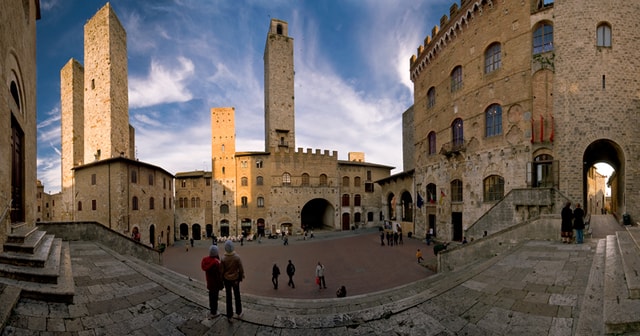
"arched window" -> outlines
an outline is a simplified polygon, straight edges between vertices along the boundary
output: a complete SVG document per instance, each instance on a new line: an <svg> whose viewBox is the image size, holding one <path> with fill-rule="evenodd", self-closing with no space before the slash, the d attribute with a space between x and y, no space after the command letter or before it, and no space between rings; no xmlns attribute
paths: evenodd
<svg viewBox="0 0 640 336"><path fill-rule="evenodd" d="M243 208L247 208L248 206L248 198L246 196L242 196L244 197L241 197L241 207Z"/></svg>
<svg viewBox="0 0 640 336"><path fill-rule="evenodd" d="M310 178L309 174L305 173L303 173L301 177L301 186L306 187L308 187L310 184Z"/></svg>
<svg viewBox="0 0 640 336"><path fill-rule="evenodd" d="M354 206L361 206L361 196L360 194L356 194L355 196L354 194Z"/></svg>
<svg viewBox="0 0 640 336"><path fill-rule="evenodd" d="M257 200L257 207L260 208L264 208L264 197L258 197Z"/></svg>
<svg viewBox="0 0 640 336"><path fill-rule="evenodd" d="M248 186L248 178L246 177L242 177L241 180L241 186Z"/></svg>
<svg viewBox="0 0 640 336"><path fill-rule="evenodd" d="M220 213L223 214L228 214L229 212L229 206L227 204L224 204L220 205Z"/></svg>
<svg viewBox="0 0 640 336"><path fill-rule="evenodd" d="M430 204L435 204L437 200L436 185L433 183L429 183L426 188L427 198L427 203Z"/></svg>
<svg viewBox="0 0 640 336"><path fill-rule="evenodd" d="M149 174L148 178L148 182L150 186L154 185L154 176L153 174Z"/></svg>
<svg viewBox="0 0 640 336"><path fill-rule="evenodd" d="M461 146L464 144L463 123L462 119L458 118L457 117L452 124L452 139L453 145L454 147Z"/></svg>
<svg viewBox="0 0 640 336"><path fill-rule="evenodd" d="M500 105L496 104L492 104L487 108L485 112L486 130L486 137L490 137L500 135L502 134L502 109Z"/></svg>
<svg viewBox="0 0 640 336"><path fill-rule="evenodd" d="M483 196L485 202L492 202L501 200L504 196L504 180L501 176L495 175L491 175L484 179L483 184Z"/></svg>
<svg viewBox="0 0 640 336"><path fill-rule="evenodd" d="M462 181L458 179L456 179L451 182L451 202L463 202L463 188Z"/></svg>
<svg viewBox="0 0 640 336"><path fill-rule="evenodd" d="M78 206L77 204L78 211L82 211L82 202L80 201L78 201Z"/></svg>
<svg viewBox="0 0 640 336"><path fill-rule="evenodd" d="M342 197L342 206L349 206L350 202L350 198L349 194L343 194Z"/></svg>
<svg viewBox="0 0 640 336"><path fill-rule="evenodd" d="M428 135L428 142L429 148L428 153L429 155L433 155L436 154L437 149L436 148L436 133L433 131L431 131Z"/></svg>
<svg viewBox="0 0 640 336"><path fill-rule="evenodd" d="M282 176L282 185L285 186L290 186L291 184L291 175L288 173L284 173Z"/></svg>
<svg viewBox="0 0 640 336"><path fill-rule="evenodd" d="M137 183L137 172L134 170L132 170L131 173L131 183Z"/></svg>
<svg viewBox="0 0 640 336"><path fill-rule="evenodd" d="M354 178L354 187L361 187L361 178L358 176Z"/></svg>
<svg viewBox="0 0 640 336"><path fill-rule="evenodd" d="M428 91L427 94L427 108L432 108L434 105L435 107L436 99L436 91L435 87L431 87Z"/></svg>
<svg viewBox="0 0 640 336"><path fill-rule="evenodd" d="M135 196L133 196L132 201L132 210L139 210L138 198Z"/></svg>
<svg viewBox="0 0 640 336"><path fill-rule="evenodd" d="M319 177L319 185L322 186L327 186L328 182L327 179L327 175L323 174L322 173Z"/></svg>
<svg viewBox="0 0 640 336"><path fill-rule="evenodd" d="M490 45L485 52L485 73L490 73L500 68L501 66L501 44L496 42Z"/></svg>
<svg viewBox="0 0 640 336"><path fill-rule="evenodd" d="M612 45L611 32L611 26L607 23L602 23L600 24L599 24L596 31L597 33L597 46L600 47L611 47Z"/></svg>
<svg viewBox="0 0 640 336"><path fill-rule="evenodd" d="M152 210L154 209L155 205L155 201L154 197L150 197L149 202L149 209Z"/></svg>
<svg viewBox="0 0 640 336"><path fill-rule="evenodd" d="M350 182L350 180L348 176L344 176L342 180L342 183L343 187L348 187Z"/></svg>
<svg viewBox="0 0 640 336"><path fill-rule="evenodd" d="M261 185L265 184L263 182L263 177L261 176L257 176L256 179L256 185Z"/></svg>
<svg viewBox="0 0 640 336"><path fill-rule="evenodd" d="M200 202L200 198L198 197L196 197L196 208L200 208L201 207Z"/></svg>
<svg viewBox="0 0 640 336"><path fill-rule="evenodd" d="M196 208L196 201L195 197L192 197L191 200L191 208Z"/></svg>
<svg viewBox="0 0 640 336"><path fill-rule="evenodd" d="M455 92L462 88L462 83L463 85L462 78L463 80L462 73L462 67L460 66L456 66L451 73L450 78L451 76L451 92Z"/></svg>
<svg viewBox="0 0 640 336"><path fill-rule="evenodd" d="M533 54L538 54L551 51L553 50L553 26L548 23L543 23L538 26L534 32L533 37Z"/></svg>

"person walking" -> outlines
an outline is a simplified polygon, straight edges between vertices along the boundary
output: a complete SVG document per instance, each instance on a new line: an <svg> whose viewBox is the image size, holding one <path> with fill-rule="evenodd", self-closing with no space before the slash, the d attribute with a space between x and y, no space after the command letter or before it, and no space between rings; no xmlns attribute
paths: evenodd
<svg viewBox="0 0 640 336"><path fill-rule="evenodd" d="M420 249L417 249L416 256L418 264L419 263L424 260L423 257L422 253Z"/></svg>
<svg viewBox="0 0 640 336"><path fill-rule="evenodd" d="M272 281L274 288L274 289L278 289L278 278L280 274L280 270L276 263L274 263L272 270Z"/></svg>
<svg viewBox="0 0 640 336"><path fill-rule="evenodd" d="M203 257L201 264L201 268L205 273L206 282L209 296L210 318L216 317L217 315L219 292L224 288L221 265L219 257L219 252L217 246L211 245L208 256Z"/></svg>
<svg viewBox="0 0 640 336"><path fill-rule="evenodd" d="M293 288L295 288L295 283L294 285L293 277L295 273L295 267L291 260L289 260L286 268L286 272L289 278L288 285L289 286Z"/></svg>
<svg viewBox="0 0 640 336"><path fill-rule="evenodd" d="M324 289L328 288L326 286L324 273L325 269L324 265L319 262L318 263L316 267L316 283L318 284L319 288L320 289L324 288Z"/></svg>
<svg viewBox="0 0 640 336"><path fill-rule="evenodd" d="M573 233L573 227L572 222L573 216L573 212L570 207L572 202L567 201L561 212L561 235L563 243L570 243L572 239Z"/></svg>
<svg viewBox="0 0 640 336"><path fill-rule="evenodd" d="M385 236L384 231L380 231L380 236L381 246L382 246L386 245L384 243Z"/></svg>
<svg viewBox="0 0 640 336"><path fill-rule="evenodd" d="M584 220L585 212L581 207L580 203L576 203L576 207L573 212L573 227L576 231L576 243L581 245L584 241L584 231L585 225Z"/></svg>
<svg viewBox="0 0 640 336"><path fill-rule="evenodd" d="M243 316L240 293L240 283L244 278L245 275L241 259L234 250L234 246L232 240L227 240L224 247L225 251L222 261L222 271L226 297L226 316L230 322L233 315L233 299L235 299L235 310L239 319Z"/></svg>

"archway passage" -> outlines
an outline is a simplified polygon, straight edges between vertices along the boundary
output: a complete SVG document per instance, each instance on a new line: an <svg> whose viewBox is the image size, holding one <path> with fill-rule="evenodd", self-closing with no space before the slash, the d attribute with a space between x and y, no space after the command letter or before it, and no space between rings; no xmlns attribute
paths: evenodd
<svg viewBox="0 0 640 336"><path fill-rule="evenodd" d="M598 192L595 188L593 183L594 179L590 174L594 165L598 163L606 163L614 170L613 179L609 181L611 189L611 196L608 205L609 209L612 213L620 215L624 211L622 202L624 194L625 186L624 175L625 177L625 169L624 164L625 160L623 152L619 145L610 140L601 139L593 142L586 148L583 158L583 188L584 192L583 197L585 203L584 208L591 213L599 213L604 206L602 198L598 196L594 197Z"/></svg>
<svg viewBox="0 0 640 336"><path fill-rule="evenodd" d="M334 229L334 224L335 220L334 215L334 208L326 199L313 199L305 204L301 212L301 224L304 229Z"/></svg>

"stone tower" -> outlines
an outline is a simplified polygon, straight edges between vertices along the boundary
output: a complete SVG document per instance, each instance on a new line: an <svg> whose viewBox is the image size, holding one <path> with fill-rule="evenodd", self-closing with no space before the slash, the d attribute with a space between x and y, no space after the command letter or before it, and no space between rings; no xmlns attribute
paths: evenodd
<svg viewBox="0 0 640 336"><path fill-rule="evenodd" d="M61 163L63 206L60 214L62 220L71 220L70 214L73 206L73 192L71 192L73 185L73 167L83 164L84 160L84 100L83 96L84 88L84 68L77 60L71 59L62 69L60 73L61 81L60 85L61 89L61 124L62 150Z"/></svg>
<svg viewBox="0 0 640 336"><path fill-rule="evenodd" d="M235 155L236 151L235 144L235 110L233 107L211 108L211 128L212 138L211 142L212 154L212 174L213 184L212 188L213 210L214 217L213 222L217 224L225 223L232 228L236 229L236 208L235 204L236 184L236 170Z"/></svg>
<svg viewBox="0 0 640 336"><path fill-rule="evenodd" d="M294 89L293 42L293 38L288 36L288 26L286 22L276 19L271 19L269 32L267 36L264 54L264 71L265 109L265 152L274 147L295 148Z"/></svg>
<svg viewBox="0 0 640 336"><path fill-rule="evenodd" d="M128 77L126 32L108 2L99 12L84 25L84 43L85 47L84 58L85 77L84 84L84 164L98 160L121 156L133 158L133 154L130 146L131 134L128 113Z"/></svg>

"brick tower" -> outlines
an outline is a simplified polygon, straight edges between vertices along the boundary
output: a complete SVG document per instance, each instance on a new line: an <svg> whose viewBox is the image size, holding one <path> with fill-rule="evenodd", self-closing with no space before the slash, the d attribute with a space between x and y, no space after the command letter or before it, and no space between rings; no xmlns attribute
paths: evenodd
<svg viewBox="0 0 640 336"><path fill-rule="evenodd" d="M233 107L211 108L211 124L212 138L211 142L212 154L212 176L213 180L212 193L214 213L213 220L215 227L228 235L237 235L235 196L236 192L236 182L237 178L236 174L235 151L235 110Z"/></svg>
<svg viewBox="0 0 640 336"><path fill-rule="evenodd" d="M276 19L271 19L270 26L266 41L264 55L264 71L265 109L265 151L269 151L273 147L295 148L294 89L293 42L293 38L288 36L288 26L286 22Z"/></svg>

